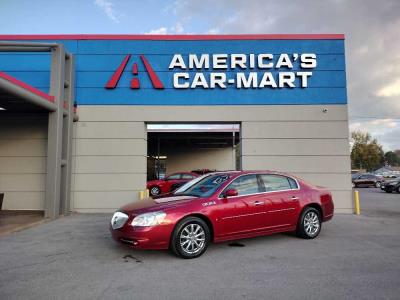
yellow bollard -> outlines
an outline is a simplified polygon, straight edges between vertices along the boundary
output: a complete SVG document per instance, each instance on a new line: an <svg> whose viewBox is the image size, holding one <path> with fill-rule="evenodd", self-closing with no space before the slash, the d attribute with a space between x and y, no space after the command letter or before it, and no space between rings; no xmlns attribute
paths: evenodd
<svg viewBox="0 0 400 300"><path fill-rule="evenodd" d="M144 199L145 196L145 192L143 191L139 191L139 198L140 200Z"/></svg>
<svg viewBox="0 0 400 300"><path fill-rule="evenodd" d="M354 192L354 212L356 215L360 215L360 208L359 193L356 189Z"/></svg>

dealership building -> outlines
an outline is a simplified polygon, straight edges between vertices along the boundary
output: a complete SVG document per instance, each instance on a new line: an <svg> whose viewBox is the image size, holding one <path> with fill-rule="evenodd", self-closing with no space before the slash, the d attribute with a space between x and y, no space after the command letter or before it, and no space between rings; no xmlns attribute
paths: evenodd
<svg viewBox="0 0 400 300"><path fill-rule="evenodd" d="M0 35L0 193L4 193L3 210L43 210L50 219L69 212L111 212L127 202L139 201L139 193L146 189L146 181L176 172L199 169L226 170L271 170L288 172L318 186L325 186L332 191L336 213L348 213L352 211L344 36L340 34L283 35Z"/></svg>

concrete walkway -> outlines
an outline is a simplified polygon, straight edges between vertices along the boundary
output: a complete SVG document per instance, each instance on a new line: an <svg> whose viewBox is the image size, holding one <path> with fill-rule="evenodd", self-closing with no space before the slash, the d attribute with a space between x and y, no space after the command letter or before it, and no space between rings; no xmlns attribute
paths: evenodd
<svg viewBox="0 0 400 300"><path fill-rule="evenodd" d="M46 221L44 218L44 213L41 211L0 211L0 237L17 231L23 230L42 223Z"/></svg>

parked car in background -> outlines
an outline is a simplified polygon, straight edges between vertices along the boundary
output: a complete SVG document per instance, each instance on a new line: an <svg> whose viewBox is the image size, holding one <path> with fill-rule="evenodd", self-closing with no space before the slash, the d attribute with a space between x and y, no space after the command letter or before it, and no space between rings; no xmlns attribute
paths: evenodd
<svg viewBox="0 0 400 300"><path fill-rule="evenodd" d="M223 174L239 172L241 171L218 171L220 172L215 172L207 173L196 178L190 181L185 183L177 189L168 193L161 194L153 196L151 197L154 199L158 199L163 198L170 197L176 194L182 193L201 180L206 177L218 174Z"/></svg>
<svg viewBox="0 0 400 300"><path fill-rule="evenodd" d="M364 174L359 174L356 176L352 177L352 181L353 187L375 187L379 188L381 185L385 180L382 176L375 175L373 174L366 173Z"/></svg>
<svg viewBox="0 0 400 300"><path fill-rule="evenodd" d="M179 172L170 175L162 179L156 180L148 181L146 186L151 196L156 196L158 195L172 192L187 182L190 181L199 176L198 174L190 172Z"/></svg>
<svg viewBox="0 0 400 300"><path fill-rule="evenodd" d="M143 249L169 249L178 256L185 258L196 258L203 254L211 242L220 242L247 238L281 232L296 232L299 237L306 239L316 238L320 234L322 222L330 220L333 216L334 208L331 194L327 189L314 186L288 174L266 171L240 171L238 172L222 172L206 176L192 184L182 192L176 193L171 197L156 199L149 198L126 205L115 212L111 219L110 229L112 236L116 241L127 244L134 248Z"/></svg>
<svg viewBox="0 0 400 300"><path fill-rule="evenodd" d="M195 173L199 175L202 175L214 172L216 172L215 168L214 170L208 169L195 169L197 170L193 170L190 172Z"/></svg>
<svg viewBox="0 0 400 300"><path fill-rule="evenodd" d="M381 184L381 189L388 193L390 193L395 192L400 193L400 177L398 177L394 179L387 180Z"/></svg>

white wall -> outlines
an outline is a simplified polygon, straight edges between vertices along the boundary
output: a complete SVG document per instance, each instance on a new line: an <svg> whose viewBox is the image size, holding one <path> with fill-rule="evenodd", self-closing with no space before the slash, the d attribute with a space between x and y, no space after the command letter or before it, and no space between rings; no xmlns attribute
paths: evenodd
<svg viewBox="0 0 400 300"><path fill-rule="evenodd" d="M6 115L0 111L0 191L5 193L2 210L43 210L45 198L46 162L47 148L47 114L43 115L28 115L24 114L12 115Z"/></svg>
<svg viewBox="0 0 400 300"><path fill-rule="evenodd" d="M233 149L228 147L229 148L213 149L188 149L185 151L167 152L166 169L166 173L169 174L176 172L185 171L189 171L197 169L205 169L228 170L234 170L235 168L234 153Z"/></svg>
<svg viewBox="0 0 400 300"><path fill-rule="evenodd" d="M128 202L137 199L138 190L145 189L147 145L145 127L145 122L242 122L242 169L268 169L289 172L307 180L314 184L328 187L333 193L336 211L350 213L352 209L347 111L347 105L322 105L224 106L85 106L78 107L80 121L75 126L73 184L73 203L75 211L111 211ZM322 111L327 107L327 113Z"/></svg>

